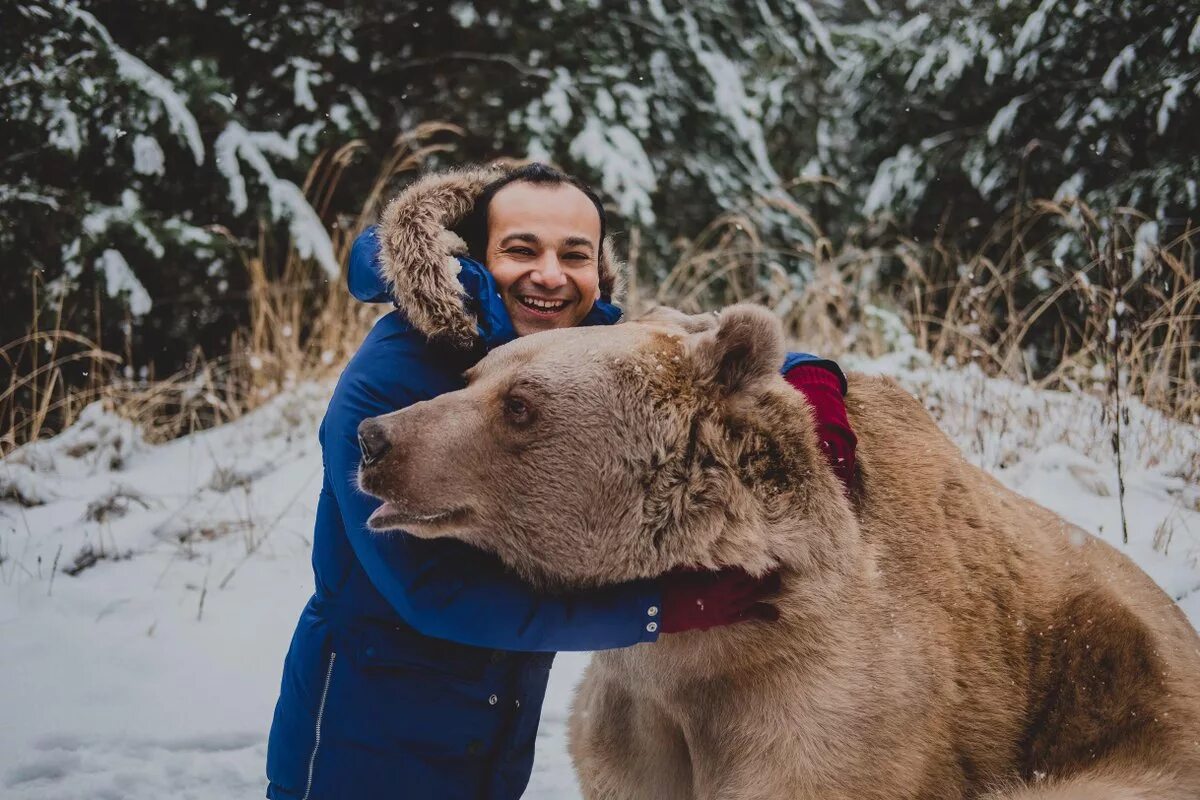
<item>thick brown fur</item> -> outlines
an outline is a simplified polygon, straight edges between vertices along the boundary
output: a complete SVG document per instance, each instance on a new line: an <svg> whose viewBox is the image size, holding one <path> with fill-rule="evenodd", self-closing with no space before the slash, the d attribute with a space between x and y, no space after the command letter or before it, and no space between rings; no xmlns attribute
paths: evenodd
<svg viewBox="0 0 1200 800"><path fill-rule="evenodd" d="M466 306L461 287L456 278L459 268L456 256L467 254L467 246L451 229L470 212L478 195L488 184L504 175L507 168L490 165L479 165L425 175L400 192L386 207L379 222L379 235L382 269L396 303L416 329L430 339L455 350L470 351L476 349L479 340L475 317ZM620 287L621 264L615 259L610 239L602 243L599 265L601 296L610 300Z"/></svg>
<svg viewBox="0 0 1200 800"><path fill-rule="evenodd" d="M779 325L762 309L738 305L716 317L686 319L670 312L607 329L578 329L535 334L496 350L471 372L469 387L364 424L382 426L394 446L384 459L361 473L363 488L388 500L389 515L375 523L427 537L453 536L493 552L547 590L649 577L688 564L784 571L779 620L661 637L656 643L597 653L580 688L571 718L571 748L585 796L593 799L986 800L1180 800L1200 798L1200 639L1173 602L1124 555L1003 486L966 461L917 401L888 379L852 374L847 401L862 470L851 492L845 492L821 454L808 405L775 371L783 351Z"/></svg>

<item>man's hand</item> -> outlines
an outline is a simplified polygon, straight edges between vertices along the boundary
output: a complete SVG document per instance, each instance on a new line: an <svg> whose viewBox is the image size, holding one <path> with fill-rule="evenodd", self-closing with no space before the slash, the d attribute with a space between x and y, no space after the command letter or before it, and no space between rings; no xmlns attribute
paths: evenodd
<svg viewBox="0 0 1200 800"><path fill-rule="evenodd" d="M695 568L679 568L662 577L662 591L661 632L676 633L691 630L702 630L749 620L775 621L779 616L778 609L770 602L780 590L781 580L778 571L756 578L738 567L712 571Z"/></svg>

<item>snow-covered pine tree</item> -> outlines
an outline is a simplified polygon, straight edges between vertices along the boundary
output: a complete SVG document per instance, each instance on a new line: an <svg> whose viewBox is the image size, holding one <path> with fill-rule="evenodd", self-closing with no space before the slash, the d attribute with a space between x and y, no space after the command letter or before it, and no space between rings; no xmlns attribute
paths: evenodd
<svg viewBox="0 0 1200 800"><path fill-rule="evenodd" d="M693 235L721 209L746 204L754 195L775 192L812 164L822 83L814 78L836 60L831 34L820 20L830 9L804 0L763 0L736 6L709 0L490 2L306 2L280 4L241 0L218 4L183 0L26 0L5 13L0 39L4 57L4 143L14 156L0 164L0 202L10 221L0 245L21 278L5 285L6 299L25 303L34 271L80 315L69 324L123 350L122 318L129 312L135 353L169 370L197 343L215 352L240 315L243 276L231 246L254 249L260 220L274 224L276 247L288 241L332 275L338 269L321 226L298 187L319 149L360 137L374 147L376 164L395 134L432 119L454 123L466 131L451 161L510 155L547 158L598 183L621 218L644 227L647 248L661 252L679 235ZM344 180L325 224L340 210L357 210L374 174ZM4 340L22 333L23 318L8 318ZM97 296L105 330L92 331Z"/></svg>
<svg viewBox="0 0 1200 800"><path fill-rule="evenodd" d="M845 99L837 126L838 172L856 186L865 215L893 214L902 229L929 234L944 220L954 226L975 217L987 225L997 212L1029 198L1078 197L1102 212L1121 206L1137 208L1166 224L1178 225L1200 213L1200 153L1193 144L1200 117L1200 8L1163 0L1005 0L995 3L913 1L883 9L878 16L846 28L844 67L831 77L832 89Z"/></svg>
<svg viewBox="0 0 1200 800"><path fill-rule="evenodd" d="M331 76L348 72L360 60L349 40L356 20L341 8L308 2L289 7L281 25L278 6L256 2L205 3L180 0L133 2L49 0L6 7L0 35L3 128L0 144L10 156L0 163L0 250L8 279L0 289L0 300L12 308L28 309L35 280L46 304L64 297L65 325L120 351L127 334L141 360L172 371L195 345L218 353L245 308L239 294L246 280L229 245L253 243L259 219L279 225L300 253L336 275L337 266L328 236L297 185L320 147L355 136L379 122L353 87L335 82ZM5 342L22 334L29 317L10 313L0 323L0 336Z"/></svg>
<svg viewBox="0 0 1200 800"><path fill-rule="evenodd" d="M817 225L840 236L869 216L893 216L901 230L925 236L943 221L988 220L1020 197L1078 195L1099 208L1133 204L1160 220L1141 236L1148 241L1196 212L1199 158L1189 139L1199 117L1200 15L1162 1L1010 0L995 4L884 0L764 0L735 4L706 0L456 0L450 3L305 0L282 5L254 0L208 3L197 0L24 0L5 10L0 32L4 160L0 160L0 250L9 275L0 296L12 308L26 308L34 273L78 314L68 325L123 350L126 313L136 361L170 371L195 344L217 353L244 309L238 250L254 252L263 221L275 253L291 245L331 277L339 269L323 229L345 211L358 211L393 136L422 122L444 120L465 130L448 162L509 155L547 158L595 182L613 202L618 230L640 225L644 252L665 257L678 237L693 237L721 210L743 210L766 237L750 279L783 274L801 281L807 264L788 245L807 233L778 209L789 196L811 211ZM341 181L320 220L299 189L318 151L353 140L364 140L373 154ZM0 323L4 341L22 334L28 318L11 314ZM666 259L643 257L643 268L660 274ZM92 331L98 297L104 331Z"/></svg>

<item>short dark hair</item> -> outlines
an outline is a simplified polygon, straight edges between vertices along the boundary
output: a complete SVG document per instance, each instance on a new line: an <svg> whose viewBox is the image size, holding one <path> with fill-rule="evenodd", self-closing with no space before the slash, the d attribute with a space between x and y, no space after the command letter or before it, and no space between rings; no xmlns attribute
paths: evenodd
<svg viewBox="0 0 1200 800"><path fill-rule="evenodd" d="M606 216L602 201L594 190L581 180L543 163L533 162L509 172L485 186L477 197L471 210L454 229L467 245L470 256L481 263L485 260L488 237L488 217L490 202L497 192L510 184L520 182L546 186L569 185L579 189L595 206L600 222L600 241L596 243L598 256L606 235Z"/></svg>

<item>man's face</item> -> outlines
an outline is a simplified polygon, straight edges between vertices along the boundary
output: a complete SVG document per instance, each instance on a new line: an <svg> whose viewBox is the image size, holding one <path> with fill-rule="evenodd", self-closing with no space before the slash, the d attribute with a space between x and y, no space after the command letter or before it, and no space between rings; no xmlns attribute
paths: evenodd
<svg viewBox="0 0 1200 800"><path fill-rule="evenodd" d="M539 185L518 181L503 188L494 195L489 206L486 264L494 278L518 336L545 330L575 326L586 316L599 295L598 261L600 242L600 219L596 208L584 193L570 185Z"/></svg>

